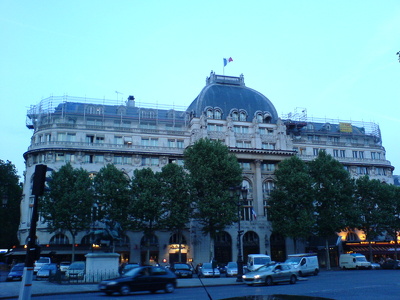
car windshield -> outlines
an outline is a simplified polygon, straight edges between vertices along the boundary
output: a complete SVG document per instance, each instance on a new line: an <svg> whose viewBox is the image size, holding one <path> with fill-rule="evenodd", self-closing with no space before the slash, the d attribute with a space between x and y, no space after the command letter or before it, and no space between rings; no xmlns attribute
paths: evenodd
<svg viewBox="0 0 400 300"><path fill-rule="evenodd" d="M49 263L49 259L40 259L36 262L39 263Z"/></svg>
<svg viewBox="0 0 400 300"><path fill-rule="evenodd" d="M202 269L212 269L212 264L210 263L204 263L202 267L204 268Z"/></svg>
<svg viewBox="0 0 400 300"><path fill-rule="evenodd" d="M237 268L237 263L235 262L229 262L227 266L227 268Z"/></svg>
<svg viewBox="0 0 400 300"><path fill-rule="evenodd" d="M254 260L254 264L258 265L262 265L260 264L264 265L270 262L271 261L270 258L266 257L255 257Z"/></svg>
<svg viewBox="0 0 400 300"><path fill-rule="evenodd" d="M366 260L366 258L364 257L356 257L356 260L361 262L365 262Z"/></svg>
<svg viewBox="0 0 400 300"><path fill-rule="evenodd" d="M174 267L176 269L183 269L188 270L191 268L186 264L175 264Z"/></svg>
<svg viewBox="0 0 400 300"><path fill-rule="evenodd" d="M259 272L271 272L273 270L274 266L262 266L255 271Z"/></svg>
<svg viewBox="0 0 400 300"><path fill-rule="evenodd" d="M24 266L22 265L17 265L13 267L12 270L13 271L19 271L24 269Z"/></svg>
<svg viewBox="0 0 400 300"><path fill-rule="evenodd" d="M71 271L72 269L79 270L83 270L84 268L84 264L82 263L78 263L80 264L71 264L69 268Z"/></svg>
<svg viewBox="0 0 400 300"><path fill-rule="evenodd" d="M302 257L291 257L287 259L286 262L287 263L292 263L292 264L296 263L296 264L300 262L301 258Z"/></svg>

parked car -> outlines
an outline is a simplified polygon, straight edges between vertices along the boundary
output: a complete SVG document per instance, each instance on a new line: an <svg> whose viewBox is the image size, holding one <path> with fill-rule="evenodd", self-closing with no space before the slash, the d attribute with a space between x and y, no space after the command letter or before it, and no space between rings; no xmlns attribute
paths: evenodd
<svg viewBox="0 0 400 300"><path fill-rule="evenodd" d="M400 262L399 260L395 260L391 259L389 260L388 260L381 264L381 268L384 269L400 269Z"/></svg>
<svg viewBox="0 0 400 300"><path fill-rule="evenodd" d="M131 270L131 269L136 268L140 266L138 263L127 263L129 264L125 264L122 268L121 271L121 275L126 273Z"/></svg>
<svg viewBox="0 0 400 300"><path fill-rule="evenodd" d="M85 272L85 262L81 261L72 262L65 274L68 280L81 280L84 278Z"/></svg>
<svg viewBox="0 0 400 300"><path fill-rule="evenodd" d="M170 269L177 277L184 278L192 278L193 276L193 271L190 265L186 263L173 263L170 265Z"/></svg>
<svg viewBox="0 0 400 300"><path fill-rule="evenodd" d="M220 277L220 273L218 269L219 268L212 268L212 263L203 263L201 267L199 269L199 277Z"/></svg>
<svg viewBox="0 0 400 300"><path fill-rule="evenodd" d="M36 276L36 280L47 279L52 275L55 275L57 271L57 264L53 263L49 264L47 264L41 267L37 273Z"/></svg>
<svg viewBox="0 0 400 300"><path fill-rule="evenodd" d="M140 266L129 271L120 277L101 281L99 285L99 290L107 295L111 295L116 292L118 292L122 295L127 295L135 291L149 291L153 293L159 290L163 290L167 293L171 293L175 290L177 283L176 275L169 270L160 266Z"/></svg>
<svg viewBox="0 0 400 300"><path fill-rule="evenodd" d="M236 262L228 262L228 264L226 266L226 277L232 277L237 276L238 272L238 266Z"/></svg>
<svg viewBox="0 0 400 300"><path fill-rule="evenodd" d="M23 273L25 265L24 263L18 263L13 266L6 279L6 281L21 280L22 280Z"/></svg>
<svg viewBox="0 0 400 300"><path fill-rule="evenodd" d="M221 276L223 274L226 274L226 264L224 263L219 263L217 267L220 272Z"/></svg>
<svg viewBox="0 0 400 300"><path fill-rule="evenodd" d="M381 269L381 265L379 263L373 262L371 264L371 268L375 270L377 269Z"/></svg>
<svg viewBox="0 0 400 300"><path fill-rule="evenodd" d="M276 283L284 282L288 282L291 284L297 283L297 276L296 272L291 265L287 264L278 264L266 266L262 266L255 271L247 273L248 274L243 275L244 282L248 285L260 284L264 284L269 286Z"/></svg>
<svg viewBox="0 0 400 300"><path fill-rule="evenodd" d="M36 274L42 266L46 264L50 264L51 263L51 259L48 257L40 257L34 264L34 274Z"/></svg>
<svg viewBox="0 0 400 300"><path fill-rule="evenodd" d="M60 271L63 273L65 273L68 269L71 263L68 261L63 261L65 262L61 262L60 265Z"/></svg>

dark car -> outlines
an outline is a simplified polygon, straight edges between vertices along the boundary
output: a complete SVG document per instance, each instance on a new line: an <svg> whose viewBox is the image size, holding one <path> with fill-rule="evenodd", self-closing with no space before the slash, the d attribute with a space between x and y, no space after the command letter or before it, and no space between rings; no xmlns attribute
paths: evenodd
<svg viewBox="0 0 400 300"><path fill-rule="evenodd" d="M185 263L174 263L170 265L170 270L175 273L176 276L182 278L192 278L193 276L193 271L190 265Z"/></svg>
<svg viewBox="0 0 400 300"><path fill-rule="evenodd" d="M99 285L99 290L110 296L115 292L118 292L122 295L127 295L135 291L149 291L153 293L157 292L159 290L163 290L167 293L172 293L177 285L176 275L166 268L159 266L140 266L129 271L120 277L101 281Z"/></svg>
<svg viewBox="0 0 400 300"><path fill-rule="evenodd" d="M23 263L18 263L12 268L8 275L6 279L6 281L21 280L22 280L23 273L25 264Z"/></svg>
<svg viewBox="0 0 400 300"><path fill-rule="evenodd" d="M381 268L384 269L400 269L400 261L398 260L388 260L381 264Z"/></svg>

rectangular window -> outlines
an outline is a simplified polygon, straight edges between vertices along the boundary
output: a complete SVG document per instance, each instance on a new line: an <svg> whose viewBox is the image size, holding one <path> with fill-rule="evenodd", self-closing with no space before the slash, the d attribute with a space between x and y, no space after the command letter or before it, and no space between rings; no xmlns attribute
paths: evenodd
<svg viewBox="0 0 400 300"><path fill-rule="evenodd" d="M93 143L94 141L94 135L87 135L85 141L86 139L86 143Z"/></svg>
<svg viewBox="0 0 400 300"><path fill-rule="evenodd" d="M262 149L273 150L275 149L275 144L271 143L262 143Z"/></svg>
<svg viewBox="0 0 400 300"><path fill-rule="evenodd" d="M67 162L74 163L75 161L75 156L76 155L67 153L66 155L65 153L65 162Z"/></svg>
<svg viewBox="0 0 400 300"><path fill-rule="evenodd" d="M237 133L248 133L249 129L247 126L234 126L234 132Z"/></svg>
<svg viewBox="0 0 400 300"><path fill-rule="evenodd" d="M261 170L265 172L274 172L275 170L275 164L271 163L262 163L261 166Z"/></svg>
<svg viewBox="0 0 400 300"><path fill-rule="evenodd" d="M68 142L75 142L76 140L76 134L74 133L67 133L66 137Z"/></svg>
<svg viewBox="0 0 400 300"><path fill-rule="evenodd" d="M241 148L251 148L251 142L249 141L237 141L236 143L236 147Z"/></svg>
<svg viewBox="0 0 400 300"><path fill-rule="evenodd" d="M152 146L150 147L158 146L158 139L154 138L142 138L141 141L141 145L144 146Z"/></svg>
<svg viewBox="0 0 400 300"><path fill-rule="evenodd" d="M122 159L123 164L132 164L132 157L130 156L123 156Z"/></svg>
<svg viewBox="0 0 400 300"><path fill-rule="evenodd" d="M340 150L340 157L344 158L345 156L346 158L345 151L345 150Z"/></svg>
<svg viewBox="0 0 400 300"><path fill-rule="evenodd" d="M51 134L46 134L45 136L45 140L46 142L50 142L51 140Z"/></svg>
<svg viewBox="0 0 400 300"><path fill-rule="evenodd" d="M142 165L145 166L158 166L159 164L159 159L155 157L142 157Z"/></svg>
<svg viewBox="0 0 400 300"><path fill-rule="evenodd" d="M376 152L371 152L371 159L376 159Z"/></svg>
<svg viewBox="0 0 400 300"><path fill-rule="evenodd" d="M340 140L339 137L334 137L333 140L334 143L337 144L338 144Z"/></svg>
<svg viewBox="0 0 400 300"><path fill-rule="evenodd" d="M259 134L262 135L269 135L273 134L273 130L268 128L261 128L263 127L259 128Z"/></svg>
<svg viewBox="0 0 400 300"><path fill-rule="evenodd" d="M95 142L100 144L104 144L104 137L97 136Z"/></svg>
<svg viewBox="0 0 400 300"><path fill-rule="evenodd" d="M65 157L64 153L56 153L56 161L59 162L65 162Z"/></svg>
<svg viewBox="0 0 400 300"><path fill-rule="evenodd" d="M335 149L333 151L333 156L335 157L339 157L339 150Z"/></svg>
<svg viewBox="0 0 400 300"><path fill-rule="evenodd" d="M313 154L314 156L318 156L319 150L319 148L313 148Z"/></svg>
<svg viewBox="0 0 400 300"><path fill-rule="evenodd" d="M122 156L114 156L114 160L113 158L114 164L122 164Z"/></svg>
<svg viewBox="0 0 400 300"><path fill-rule="evenodd" d="M358 152L356 151L352 151L353 157L353 158L357 158L358 156Z"/></svg>
<svg viewBox="0 0 400 300"><path fill-rule="evenodd" d="M102 155L95 155L95 162L98 163L104 163L104 156Z"/></svg>
<svg viewBox="0 0 400 300"><path fill-rule="evenodd" d="M243 170L251 170L251 166L249 162L240 162L240 164Z"/></svg>
<svg viewBox="0 0 400 300"><path fill-rule="evenodd" d="M364 152L363 151L359 151L359 157L360 159L364 159Z"/></svg>
<svg viewBox="0 0 400 300"><path fill-rule="evenodd" d="M223 131L223 126L221 125L212 124L208 124L207 126L207 130L210 131L215 132L219 132Z"/></svg>
<svg viewBox="0 0 400 300"><path fill-rule="evenodd" d="M94 161L94 155L85 155L84 158L84 162L87 163L93 163Z"/></svg>
<svg viewBox="0 0 400 300"><path fill-rule="evenodd" d="M114 144L121 145L123 145L123 140L122 136L114 136Z"/></svg>
<svg viewBox="0 0 400 300"><path fill-rule="evenodd" d="M57 141L66 141L66 133L58 133L57 136Z"/></svg>

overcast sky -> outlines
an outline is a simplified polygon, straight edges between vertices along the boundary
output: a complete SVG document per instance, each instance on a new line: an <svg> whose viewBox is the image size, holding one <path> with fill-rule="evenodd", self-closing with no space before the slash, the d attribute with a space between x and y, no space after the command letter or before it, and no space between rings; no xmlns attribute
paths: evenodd
<svg viewBox="0 0 400 300"><path fill-rule="evenodd" d="M400 0L373 1L369 0L303 1L217 1L159 0L103 1L99 0L17 1L0 0L0 99L2 106L0 112L1 136L0 159L12 161L21 176L25 168L22 154L27 150L33 132L25 126L27 109L45 97L65 95L94 98L119 99L134 95L137 101L188 106L205 85L205 79L213 69L218 75L223 73L222 58L231 56L234 60L225 67L225 75L237 76L243 74L247 86L260 92L271 100L280 116L294 111L297 107L306 108L308 116L379 123L388 160L396 167L395 174L400 174L400 144L399 139L400 117L400 65L396 52L400 51Z"/></svg>

